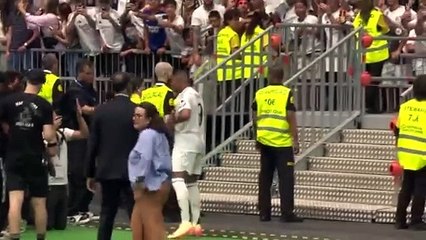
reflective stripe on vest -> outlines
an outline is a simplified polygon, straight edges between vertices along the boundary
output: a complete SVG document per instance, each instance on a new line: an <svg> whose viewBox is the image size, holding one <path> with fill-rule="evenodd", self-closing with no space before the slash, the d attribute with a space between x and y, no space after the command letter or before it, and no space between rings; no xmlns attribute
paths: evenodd
<svg viewBox="0 0 426 240"><path fill-rule="evenodd" d="M154 105L157 109L161 117L164 117L164 106L165 100L167 93L172 90L164 84L156 84L154 86L142 91L142 97L141 101L144 102L148 102Z"/></svg>
<svg viewBox="0 0 426 240"><path fill-rule="evenodd" d="M244 59L243 78L247 79L251 77L256 71L258 67L264 63L267 59L266 54L262 54L264 51L263 47L268 45L268 37L263 37L265 38L260 38L254 42L251 46L247 47L244 51ZM253 35L249 39L245 32L242 36L240 46L242 47L249 42L251 38L255 38L264 32L264 30L258 26L257 26L254 31ZM263 75L267 76L267 70L265 67ZM261 61L261 55L263 55L262 62Z"/></svg>
<svg viewBox="0 0 426 240"><path fill-rule="evenodd" d="M45 76L46 80L44 84L42 86L38 94L38 96L39 96L46 100L51 104L53 103L53 89L56 82L59 78L54 74L47 71L44 72L46 73Z"/></svg>
<svg viewBox="0 0 426 240"><path fill-rule="evenodd" d="M256 140L262 144L273 147L292 147L292 139L287 118L287 112L286 107L288 98L290 93L290 89L282 85L271 85L257 91L256 94L255 99L257 107L256 116Z"/></svg>
<svg viewBox="0 0 426 240"><path fill-rule="evenodd" d="M357 28L362 25L364 29L368 34L373 37L378 37L384 35L377 29L379 20L383 15L382 11L375 9L373 9L367 24L364 24L359 12L354 20L353 25L356 29ZM375 63L383 61L389 58L388 40L373 40L372 45L367 49L378 49L366 52L366 63Z"/></svg>
<svg viewBox="0 0 426 240"><path fill-rule="evenodd" d="M426 101L418 101L413 99L401 105L398 118L399 124L399 132L397 144L398 158L400 164L404 169L415 171L426 167L426 126L424 123L426 120Z"/></svg>
<svg viewBox="0 0 426 240"><path fill-rule="evenodd" d="M226 26L218 32L217 39L216 53L217 55L217 64L219 64L231 55L232 48L231 50L230 42L233 37L238 37L238 35L230 26ZM241 61L236 59L226 61L226 65L222 66L217 69L217 80L220 81L228 80L241 79Z"/></svg>

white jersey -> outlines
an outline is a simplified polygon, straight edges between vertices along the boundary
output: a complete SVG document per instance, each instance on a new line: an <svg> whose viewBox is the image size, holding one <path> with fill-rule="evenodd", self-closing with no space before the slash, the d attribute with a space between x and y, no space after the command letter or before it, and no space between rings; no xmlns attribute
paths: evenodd
<svg viewBox="0 0 426 240"><path fill-rule="evenodd" d="M73 133L74 135L74 130L67 128L62 128L57 131L57 139L59 148L58 155L51 157L55 169L56 177L49 176L48 182L50 186L55 185L68 185L68 157L67 142L71 140Z"/></svg>
<svg viewBox="0 0 426 240"><path fill-rule="evenodd" d="M177 96L176 101L175 108L176 114L186 109L191 110L191 116L187 121L179 123L175 125L175 139L174 148L184 151L199 153L205 153L205 121L204 106L203 101L199 93L195 89L191 87L187 87Z"/></svg>

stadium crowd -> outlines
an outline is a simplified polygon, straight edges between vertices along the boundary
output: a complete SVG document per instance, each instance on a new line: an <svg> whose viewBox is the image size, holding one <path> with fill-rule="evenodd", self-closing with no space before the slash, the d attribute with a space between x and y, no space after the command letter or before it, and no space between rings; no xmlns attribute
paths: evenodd
<svg viewBox="0 0 426 240"><path fill-rule="evenodd" d="M378 11L382 13L376 23L378 31L395 36L406 34L412 37L423 35L426 1L370 0L332 0L318 1L296 0L238 0L221 1L205 0L200 1L150 0L104 0L92 1L76 0L66 1L52 0L38 1L18 0L12 1L0 0L1 27L0 34L1 51L0 68L6 73L1 76L2 94L21 92L30 85L41 86L40 76L33 72L25 77L26 83L22 74L24 70L42 68L46 72L46 85L52 75L74 78L64 96L61 81L54 81L50 87L50 97L46 97L59 117L54 119L55 128L65 124L62 138L68 141L68 161L66 173L69 182L52 185L69 185L69 199L57 199L66 188L59 187L53 196L55 200L67 208L62 214L70 223L83 224L97 218L88 208L93 196L93 175L86 175L86 164L81 164L81 159L86 159L87 142L82 139L92 135L88 130L92 123L91 117L100 104L97 93L93 87L96 77L101 76L117 80L115 94L125 94L119 80L130 76L114 74L124 70L137 76L128 81L131 86L132 101L139 104L143 99L141 79L156 78L160 85L168 84L172 75L168 67L156 67L158 63L171 62L172 68L192 72L203 63L203 55L211 55L215 50L211 40L216 38L215 33L230 27L235 34L229 38L229 54L236 51L252 37L260 33L270 25L279 22L329 25L342 24L359 26L366 25L371 11ZM397 40L391 42L386 58L367 61L367 70L374 76L381 76L386 66L397 67L406 62L400 61L401 53L422 52L426 47L420 42ZM172 112L173 107L164 105L157 113L146 106L131 116L140 120L145 113L152 117L157 114L164 116ZM338 42L344 35L333 31L326 32L327 41L325 49ZM296 37L311 39L313 46L320 45L312 31L297 31ZM177 180L183 177L177 173L173 185L174 190L184 188L187 195L194 190ZM7 218L2 208L0 219L1 234L7 234ZM174 77L181 82L173 90L183 91L186 79L182 72ZM423 72L423 58L415 61L415 74ZM65 229L66 222L56 226L49 218L47 224L49 228ZM379 111L376 101L372 100L368 107L373 111ZM377 99L376 89L366 96ZM198 221L189 224L198 226ZM368 15L366 20L362 19L364 14ZM33 205L44 203L34 201ZM105 235L101 240L111 238ZM171 90L164 93L173 95ZM41 189L28 189L36 192ZM69 113L67 107L74 110ZM41 93L47 90L40 88ZM264 48L269 44L266 40ZM43 119L47 123L53 121ZM116 214L110 212L109 217ZM13 224L14 232L17 225ZM44 239L43 233L39 239Z"/></svg>

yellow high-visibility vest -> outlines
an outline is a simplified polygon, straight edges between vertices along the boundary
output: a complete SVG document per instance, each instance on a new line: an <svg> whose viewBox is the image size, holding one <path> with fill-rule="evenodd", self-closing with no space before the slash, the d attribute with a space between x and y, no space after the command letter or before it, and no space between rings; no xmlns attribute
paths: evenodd
<svg viewBox="0 0 426 240"><path fill-rule="evenodd" d="M266 33L266 37L260 38L254 42L251 46L247 47L244 51L243 66L243 78L246 79L252 77L252 76L260 65L263 65L267 59L267 54L264 53L264 47L270 43ZM241 38L241 44L240 42L241 47L248 43L251 39L244 33ZM264 30L258 26L257 26L254 31L253 35L250 37L254 38L261 34ZM267 75L267 68L264 68L263 75ZM262 55L262 62L261 59L261 54Z"/></svg>
<svg viewBox="0 0 426 240"><path fill-rule="evenodd" d="M138 93L135 93L131 94L130 98L131 102L136 103L134 104L138 104L142 103L142 100L141 95L137 94Z"/></svg>
<svg viewBox="0 0 426 240"><path fill-rule="evenodd" d="M142 97L141 102L148 102L154 105L157 109L161 117L164 117L164 106L167 93L172 92L172 90L167 86L163 83L158 83L153 86L149 88L142 91ZM171 99L169 104L174 107L174 99Z"/></svg>
<svg viewBox="0 0 426 240"><path fill-rule="evenodd" d="M399 130L397 145L397 154L400 165L406 170L418 170L426 167L426 123L425 125L426 117L426 101L418 101L413 99L401 105L398 117L398 121L397 123Z"/></svg>
<svg viewBox="0 0 426 240"><path fill-rule="evenodd" d="M290 89L282 85L271 85L256 91L255 100L257 105L256 118L256 125L257 141L264 145L272 147L292 147L293 142L289 127L289 124L287 120L287 112L286 107L290 92Z"/></svg>
<svg viewBox="0 0 426 240"><path fill-rule="evenodd" d="M59 77L52 73L52 72L45 70L45 76L46 80L44 84L42 86L38 94L41 97L46 100L51 104L53 103L53 91L63 92L63 90L62 86L59 81Z"/></svg>
<svg viewBox="0 0 426 240"><path fill-rule="evenodd" d="M356 16L352 25L356 28L363 26L365 32L374 38L374 37L378 37L384 35L377 29L378 23L381 17L383 17L383 13L377 9L372 9L370 17L367 23L364 23L359 12ZM366 52L366 63L375 63L383 61L389 58L388 40L373 40L372 45L367 49L373 49L380 48L382 49L371 51Z"/></svg>
<svg viewBox="0 0 426 240"><path fill-rule="evenodd" d="M230 27L226 26L219 31L217 37L217 47L216 51L217 55L217 64L222 63L225 59L231 55L231 50L230 42L232 38L239 35ZM241 60L231 60L226 62L226 65L217 69L217 81L225 81L237 79L241 79L242 75L241 70Z"/></svg>

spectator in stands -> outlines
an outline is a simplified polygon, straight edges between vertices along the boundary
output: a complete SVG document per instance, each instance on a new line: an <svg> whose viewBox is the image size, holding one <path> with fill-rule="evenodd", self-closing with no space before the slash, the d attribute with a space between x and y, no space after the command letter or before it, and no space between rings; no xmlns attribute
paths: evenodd
<svg viewBox="0 0 426 240"><path fill-rule="evenodd" d="M149 8L145 8L140 15L144 20L144 26L145 30L144 35L144 53L150 56L148 62L147 66L150 71L155 64L166 51L167 39L165 28L159 25L159 21L165 19L166 15L162 9L161 6L160 0L149 0ZM149 72L149 77L153 76L153 72Z"/></svg>
<svg viewBox="0 0 426 240"><path fill-rule="evenodd" d="M417 130L424 127L423 117L426 104L426 75L420 75L414 80L413 87L413 94L414 99L408 101L402 104L399 112L397 126L398 128L396 136L397 137L398 159L399 163L403 169L403 182L399 193L397 207L395 228L400 229L404 229L408 228L407 221L407 208L412 200L411 213L411 218L410 227L416 230L426 230L426 224L422 219L425 209L425 200L426 190L425 186L426 180L426 163L423 152L424 148L424 143L420 140L425 137L425 133Z"/></svg>
<svg viewBox="0 0 426 240"><path fill-rule="evenodd" d="M353 26L356 28L360 26L365 26L377 22L376 27L366 28L365 29L368 35L375 37L380 36L389 32L389 27L385 20L383 14L380 10L376 9L372 1L368 0L360 0L357 5L359 12L356 16L353 22ZM387 40L374 40L372 44L369 48L374 48L382 47L377 50L367 52L365 60L366 66L366 70L374 77L379 77L381 76L384 64L389 59L389 52L388 48L383 48L384 45L388 44ZM367 87L365 96L366 98L366 111L369 113L378 113L383 110L379 100L380 92L377 85L381 82L373 81L371 85Z"/></svg>
<svg viewBox="0 0 426 240"><path fill-rule="evenodd" d="M118 54L122 49L124 43L124 39L120 23L120 16L117 11L111 8L111 0L99 0L98 3L97 11L95 15L96 29L100 32L101 48L102 53L99 60L100 60L101 74L104 76L111 76L115 72L119 70L120 65L119 56Z"/></svg>
<svg viewBox="0 0 426 240"><path fill-rule="evenodd" d="M40 33L38 29L28 29L25 17L19 10L18 6L29 6L23 2L25 0L16 0L12 1L7 1L6 11L1 14L7 14L7 27L8 31L6 35L11 36L7 40L5 56L8 60L8 69L11 70L20 71L24 69L32 69L38 62L38 55L32 55L31 49L41 47L40 37Z"/></svg>
<svg viewBox="0 0 426 240"><path fill-rule="evenodd" d="M59 0L46 0L43 8L38 11L43 14L39 15L35 15L27 14L27 0L22 0L18 5L18 9L26 18L27 23L29 28L35 28L33 29L41 28L41 33L42 41L44 48L51 49L55 48L58 42L53 36L53 31L58 31L60 26L59 21L57 14L58 14L58 10Z"/></svg>
<svg viewBox="0 0 426 240"><path fill-rule="evenodd" d="M71 6L68 3L64 2L59 4L58 9L59 23L60 25L58 30L53 30L53 36L58 42L55 49L66 51L66 52L59 52L60 66L60 75L65 76L75 76L75 69L78 58L79 53L71 52L74 50L79 48L78 39L75 31L69 32L68 33L67 28L69 21L69 17L72 12ZM66 50L71 50L67 51Z"/></svg>
<svg viewBox="0 0 426 240"><path fill-rule="evenodd" d="M174 69L182 69L181 65L181 53L185 48L185 44L184 40L182 36L182 32L184 28L184 20L180 15L176 15L176 9L177 5L175 0L165 0L163 4L164 4L166 14L168 18L159 22L160 26L164 27L166 31L168 44L170 48L171 52L172 60L172 65Z"/></svg>
<svg viewBox="0 0 426 240"><path fill-rule="evenodd" d="M209 25L209 12L214 10L218 12L222 18L225 12L225 7L219 4L215 4L213 0L203 0L203 4L196 9L194 11L191 18L191 27L194 28L193 35L194 44L193 49L193 59L195 64L199 66L203 63L199 52L199 47L205 45L203 41L205 30Z"/></svg>
<svg viewBox="0 0 426 240"><path fill-rule="evenodd" d="M68 27L66 31L67 35L70 34L75 33L79 41L80 46L86 56L87 55L93 57L98 55L101 49L101 45L99 33L96 30L96 24L95 19L96 9L92 8L90 10L86 8L84 0L74 0L74 6L75 10L71 14L69 18Z"/></svg>
<svg viewBox="0 0 426 240"><path fill-rule="evenodd" d="M246 18L248 13L250 12L251 8L249 0L240 0L237 2L237 6L240 11L241 16L244 20Z"/></svg>
<svg viewBox="0 0 426 240"><path fill-rule="evenodd" d="M121 15L120 20L121 25L124 32L125 42L123 50L119 55L124 58L126 69L127 72L131 72L139 76L144 77L147 71L146 68L146 63L148 60L146 56L142 55L144 48L145 50L144 41L144 32L145 32L143 19L139 17L139 13L144 6L144 1L140 1L136 3L128 3L123 14Z"/></svg>

